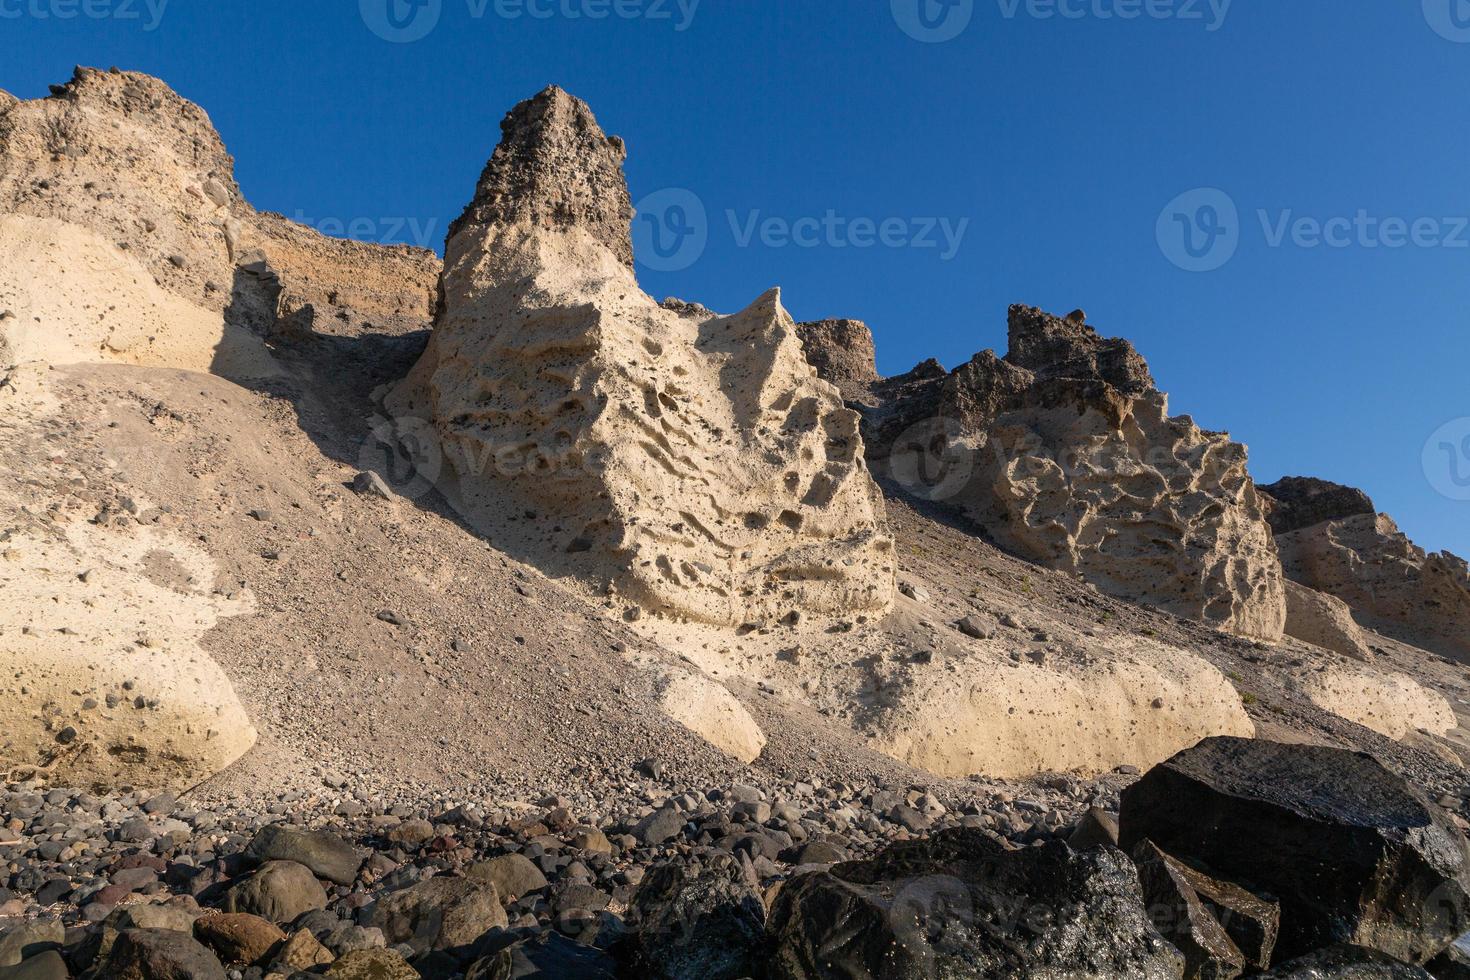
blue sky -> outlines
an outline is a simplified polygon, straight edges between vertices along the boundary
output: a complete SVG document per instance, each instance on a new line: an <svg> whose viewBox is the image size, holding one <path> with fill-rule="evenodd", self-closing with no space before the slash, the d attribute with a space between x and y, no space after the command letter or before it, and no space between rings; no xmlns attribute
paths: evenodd
<svg viewBox="0 0 1470 980"><path fill-rule="evenodd" d="M1179 411L1248 443L1257 479L1313 474L1363 487L1422 545L1470 553L1470 363L1470 0L1413 0L1345 5L1341 0L434 0L254 0L0 0L0 87L30 99L81 63L153 72L208 110L237 159L239 180L251 202L339 233L437 246L467 200L510 105L554 81L589 101L607 130L627 138L633 199L657 195L640 239L645 288L734 311L777 283L796 317L857 316L874 327L882 370L895 374L932 355L952 367L987 346L1004 350L1006 306L1021 301L1063 313L1084 306L1100 330L1134 340ZM650 234L694 230L684 253L653 253Z"/></svg>

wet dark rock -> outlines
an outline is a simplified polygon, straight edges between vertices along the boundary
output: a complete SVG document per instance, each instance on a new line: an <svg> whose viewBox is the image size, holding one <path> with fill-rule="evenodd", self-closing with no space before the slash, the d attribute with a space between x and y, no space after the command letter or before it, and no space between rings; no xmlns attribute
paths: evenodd
<svg viewBox="0 0 1470 980"><path fill-rule="evenodd" d="M611 956L601 950L577 943L555 933L548 933L535 938L523 940L478 961L467 971L465 980L584 980L614 980L618 976L617 963Z"/></svg>
<svg viewBox="0 0 1470 980"><path fill-rule="evenodd" d="M1262 980L1434 980L1431 974L1419 967L1402 962L1377 951L1348 945L1334 945L1282 965L1265 974L1261 974Z"/></svg>
<svg viewBox="0 0 1470 980"><path fill-rule="evenodd" d="M1125 855L1109 847L1078 854L1059 841L1010 852L977 829L963 828L942 832L927 840L896 844L872 860L847 864L786 882L771 913L772 976L786 980L864 976L1115 976L1149 980L1181 977L1184 959L1154 929L1147 917L1135 868Z"/></svg>
<svg viewBox="0 0 1470 980"><path fill-rule="evenodd" d="M1151 843L1145 840L1133 852L1150 920L1156 929L1186 957L1184 980L1230 980L1241 975L1245 968L1245 957L1210 910L1204 905L1180 866Z"/></svg>
<svg viewBox="0 0 1470 980"><path fill-rule="evenodd" d="M760 974L766 909L760 895L734 863L721 867L670 863L656 867L647 874L630 904L630 927L635 930L635 959L646 975L674 980L733 980Z"/></svg>
<svg viewBox="0 0 1470 980"><path fill-rule="evenodd" d="M1336 749L1214 737L1156 767L1122 795L1121 843L1131 849L1147 838L1178 860L1281 901L1281 921L1276 960L1300 956L1335 942L1351 941L1411 962L1427 962L1470 928L1470 846L1441 809L1369 756Z"/></svg>

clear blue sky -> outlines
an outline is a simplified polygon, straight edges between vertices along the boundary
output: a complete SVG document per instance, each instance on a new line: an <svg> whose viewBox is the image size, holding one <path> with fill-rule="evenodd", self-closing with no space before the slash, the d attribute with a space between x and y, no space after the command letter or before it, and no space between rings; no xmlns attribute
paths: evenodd
<svg viewBox="0 0 1470 980"><path fill-rule="evenodd" d="M646 289L734 311L777 283L798 319L850 315L872 324L884 372L897 373L932 355L952 367L985 347L1005 348L1005 307L1020 301L1064 312L1084 306L1099 329L1135 341L1179 411L1248 443L1257 479L1314 474L1363 487L1424 546L1469 552L1470 442L1470 415L1470 98L1470 0L1346 4L1336 0L1142 0L921 0L702 0L528 0L394 0L388 1L0 0L0 87L30 99L83 63L153 72L209 111L237 159L239 180L253 204L367 238L422 239L435 248L469 196L508 107L554 81L591 102L605 128L628 139L634 200L671 187L690 191L706 211L707 246L676 271L641 270ZM1331 245L1317 240L1301 218L1330 222ZM946 219L959 247L951 247L925 219Z"/></svg>

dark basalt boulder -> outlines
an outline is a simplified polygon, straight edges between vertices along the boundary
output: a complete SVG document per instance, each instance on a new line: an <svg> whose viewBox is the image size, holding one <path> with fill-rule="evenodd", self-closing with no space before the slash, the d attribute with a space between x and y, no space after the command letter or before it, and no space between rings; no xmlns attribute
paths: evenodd
<svg viewBox="0 0 1470 980"><path fill-rule="evenodd" d="M1279 963L1335 943L1353 943L1416 964L1430 960L1470 928L1470 846L1444 813L1418 790L1367 755L1318 746L1284 745L1241 738L1212 738L1167 760L1122 794L1120 843L1131 850L1147 839L1172 856L1211 875L1275 897L1281 904L1280 933L1273 962Z"/></svg>
<svg viewBox="0 0 1470 980"><path fill-rule="evenodd" d="M1329 521L1339 520L1354 516L1377 514L1372 499L1361 490L1319 479L1306 477L1286 477L1271 485L1257 488L1269 499L1268 519L1275 534L1285 534Z"/></svg>
<svg viewBox="0 0 1470 980"><path fill-rule="evenodd" d="M929 977L1046 978L1061 980L1115 976L1139 980L1179 980L1184 958L1149 924L1135 868L1125 855L1110 846L1079 853L1060 842L1008 852L980 831L959 828L925 840L897 844L870 861L852 862L790 880L782 889L771 912L769 976L783 980L823 980L858 977L911 978Z"/></svg>
<svg viewBox="0 0 1470 980"><path fill-rule="evenodd" d="M635 931L629 954L636 967L636 976L669 980L731 980L760 975L766 908L756 888L745 879L737 862L727 861L717 864L667 863L654 868L644 879L630 904L629 926Z"/></svg>
<svg viewBox="0 0 1470 980"><path fill-rule="evenodd" d="M1184 980L1233 980L1244 972L1246 964L1245 956L1210 909L1201 900L1181 865L1158 849L1152 842L1144 841L1133 852L1150 920L1162 935L1185 955L1186 961Z"/></svg>
<svg viewBox="0 0 1470 980"><path fill-rule="evenodd" d="M1348 945L1336 945L1318 951L1285 964L1266 974L1261 974L1262 980L1435 980L1432 975L1421 968L1403 962L1376 951Z"/></svg>
<svg viewBox="0 0 1470 980"><path fill-rule="evenodd" d="M111 980L226 980L225 970L214 954L187 934L164 929L135 929L125 931L119 936L99 974Z"/></svg>
<svg viewBox="0 0 1470 980"><path fill-rule="evenodd" d="M596 948L581 945L556 933L548 933L538 937L521 940L496 953L475 962L465 974L465 980L617 980L617 962L610 955Z"/></svg>

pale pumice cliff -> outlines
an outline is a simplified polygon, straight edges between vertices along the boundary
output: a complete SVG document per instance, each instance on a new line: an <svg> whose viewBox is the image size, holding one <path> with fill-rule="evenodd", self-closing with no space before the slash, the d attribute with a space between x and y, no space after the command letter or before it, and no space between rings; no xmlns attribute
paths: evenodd
<svg viewBox="0 0 1470 980"><path fill-rule="evenodd" d="M473 523L507 546L535 555L543 566L588 579L630 617L651 613L727 626L824 614L882 613L894 590L894 549L882 526L882 500L866 469L857 416L805 362L795 326L773 289L735 316L665 309L640 290L631 268L630 205L622 170L623 142L603 134L585 103L554 87L515 108L502 124L503 138L447 245L442 306L427 353L386 404L396 417L431 420L446 461L442 483Z"/></svg>

